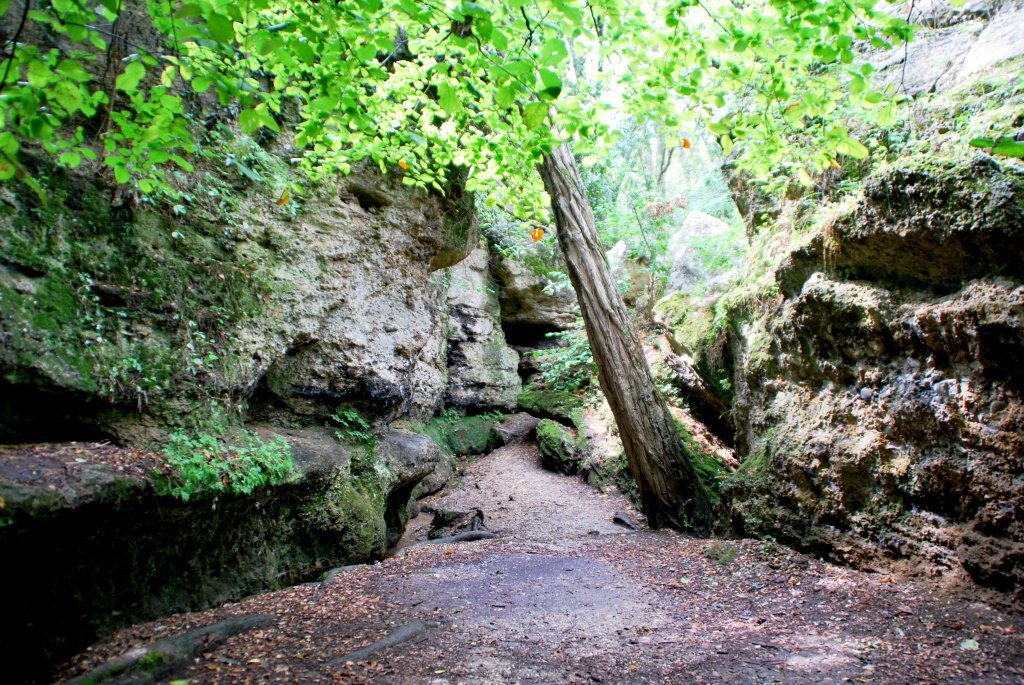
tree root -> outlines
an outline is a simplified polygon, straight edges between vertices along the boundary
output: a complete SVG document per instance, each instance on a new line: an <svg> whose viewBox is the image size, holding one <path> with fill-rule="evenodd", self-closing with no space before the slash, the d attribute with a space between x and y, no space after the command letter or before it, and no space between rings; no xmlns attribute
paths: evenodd
<svg viewBox="0 0 1024 685"><path fill-rule="evenodd" d="M336 668L342 667L349 663L364 661L369 657L381 651L408 641L418 636L431 628L436 627L435 623L416 621L400 627L387 636L360 649L340 657L330 660L329 665Z"/></svg>
<svg viewBox="0 0 1024 685"><path fill-rule="evenodd" d="M66 685L83 685L96 683L141 685L163 679L185 665L198 654L224 641L231 636L273 623L276 619L269 615L250 615L228 619L180 634L158 640L147 646L134 649L68 681Z"/></svg>

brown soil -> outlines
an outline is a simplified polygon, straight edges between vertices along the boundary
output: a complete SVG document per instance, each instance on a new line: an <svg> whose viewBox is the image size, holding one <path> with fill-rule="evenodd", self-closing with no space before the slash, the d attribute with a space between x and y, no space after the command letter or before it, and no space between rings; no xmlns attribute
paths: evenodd
<svg viewBox="0 0 1024 685"><path fill-rule="evenodd" d="M380 564L345 568L326 580L255 597L237 604L131 627L78 656L66 671L68 676L149 641L232 616L267 613L277 616L275 626L238 635L206 653L177 677L195 683L645 683L666 682L819 683L1024 682L1024 616L1014 610L958 596L934 584L834 566L768 542L701 540L670 532L631 531L610 522L615 512L629 509L621 497L599 494L577 479L542 471L533 445L505 447L467 466L450 493L438 496L432 504L455 508L481 507L496 539L450 545L426 544L407 547ZM329 663L416 621L428 622L429 630L358 663ZM403 544L413 544L425 531L415 521Z"/></svg>

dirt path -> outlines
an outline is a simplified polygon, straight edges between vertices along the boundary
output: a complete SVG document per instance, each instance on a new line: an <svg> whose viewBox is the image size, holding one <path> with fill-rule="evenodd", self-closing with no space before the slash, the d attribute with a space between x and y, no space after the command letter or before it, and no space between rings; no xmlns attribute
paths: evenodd
<svg viewBox="0 0 1024 685"><path fill-rule="evenodd" d="M601 495L580 481L541 470L534 446L506 447L468 466L453 491L434 502L438 507L483 509L496 539L453 545L422 545L406 549L377 565L346 568L327 581L258 596L237 604L133 627L80 656L71 673L154 639L228 617L265 613L278 617L274 626L237 635L207 652L176 677L194 683L332 682L383 683L773 683L909 683L932 682L1024 683L1024 617L939 592L936 586L832 566L767 542L697 540L670 532L631 531L610 522L614 512L628 509L622 498ZM426 627L411 639L356 663L337 659L401 629L422 624ZM405 539L407 545L424 532L415 521Z"/></svg>

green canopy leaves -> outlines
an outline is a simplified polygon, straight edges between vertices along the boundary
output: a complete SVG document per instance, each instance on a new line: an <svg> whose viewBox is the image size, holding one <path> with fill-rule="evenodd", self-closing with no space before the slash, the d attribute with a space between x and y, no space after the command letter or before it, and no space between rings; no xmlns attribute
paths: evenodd
<svg viewBox="0 0 1024 685"><path fill-rule="evenodd" d="M38 143L69 167L99 156L118 181L161 190L169 165L185 168L202 135L201 120L217 108L236 113L239 128L250 135L264 129L294 137L295 161L314 179L348 171L355 162L368 159L390 172L400 163L404 183L441 189L451 166L468 167L470 189L486 187L512 191L526 211L541 209L539 186L533 174L523 174L562 136L574 137L581 152L600 155L615 141L614 122L623 114L658 121L669 130L697 117L709 122L724 148L756 177L767 177L786 164L814 173L841 156L865 158L869 148L849 135L843 119L854 115L881 120L891 115L891 103L870 85L871 66L858 64L858 47L883 47L910 34L904 21L875 11L875 0L772 0L757 9L741 3L682 0L638 6L621 0L492 0L470 1L359 0L353 3L309 3L302 0L192 0L177 6L165 0L140 0L157 34L120 35L116 47L130 46L131 54L106 61L112 35L95 20L131 16L125 26L138 26L139 8L111 0L93 6L81 0L56 0L25 15L32 35L61 38L18 44L1 67L0 180L19 175L21 146ZM12 2L6 13L20 13L23 6Z"/></svg>

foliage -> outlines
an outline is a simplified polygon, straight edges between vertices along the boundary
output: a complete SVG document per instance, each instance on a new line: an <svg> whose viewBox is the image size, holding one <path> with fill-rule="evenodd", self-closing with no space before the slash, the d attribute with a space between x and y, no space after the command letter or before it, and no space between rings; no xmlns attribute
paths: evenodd
<svg viewBox="0 0 1024 685"><path fill-rule="evenodd" d="M970 141L971 146L988 150L990 154L1016 158L1024 158L1024 141L1017 140L1016 137L1006 135L994 139L986 138L975 138Z"/></svg>
<svg viewBox="0 0 1024 685"><path fill-rule="evenodd" d="M547 339L557 342L557 346L538 349L531 353L541 366L540 376L548 387L556 391L570 393L592 384L597 372L597 368L581 320L577 320L576 324L569 330L547 333Z"/></svg>
<svg viewBox="0 0 1024 685"><path fill-rule="evenodd" d="M178 431L170 435L164 451L168 467L158 475L155 481L157 492L187 501L194 495L208 492L232 494L249 494L258 488L286 482L294 470L290 444L280 436L268 441L247 430L240 431L238 437L228 436L226 426L215 426L208 431L190 432Z"/></svg>
<svg viewBox="0 0 1024 685"><path fill-rule="evenodd" d="M338 428L335 432L337 439L342 442L356 444L372 450L376 442L376 437L372 430L371 424L357 411L351 408L339 408L330 418L337 424Z"/></svg>
<svg viewBox="0 0 1024 685"><path fill-rule="evenodd" d="M40 146L64 165L102 164L119 184L135 184L144 195L171 190L168 174L193 168L197 137L209 118L234 121L244 133L274 136L294 128L295 163L314 179L349 170L355 161L369 159L412 186L442 190L451 167L470 169L469 189L492 188L492 202L514 197L523 216L544 216L539 180L527 170L563 135L575 139L582 152L600 157L614 141L605 113L621 108L639 121L652 118L671 132L693 118L706 121L727 155L736 147L740 166L761 179L780 166L808 173L828 167L839 156L866 157L870 149L850 135L848 121L855 114L884 125L893 118L893 104L870 85L871 65L858 63L854 42L884 48L911 35L906 22L875 9L876 0L773 0L755 8L741 3L662 2L644 6L613 0L591 0L585 8L565 0L417 3L406 0L360 0L355 5L278 0L227 3L222 0L192 0L175 8L165 0L118 1L59 0L34 10L5 1L0 8L18 29L3 64L0 145L0 178L36 183L21 154L26 147ZM115 40L103 26L136 28Z"/></svg>

